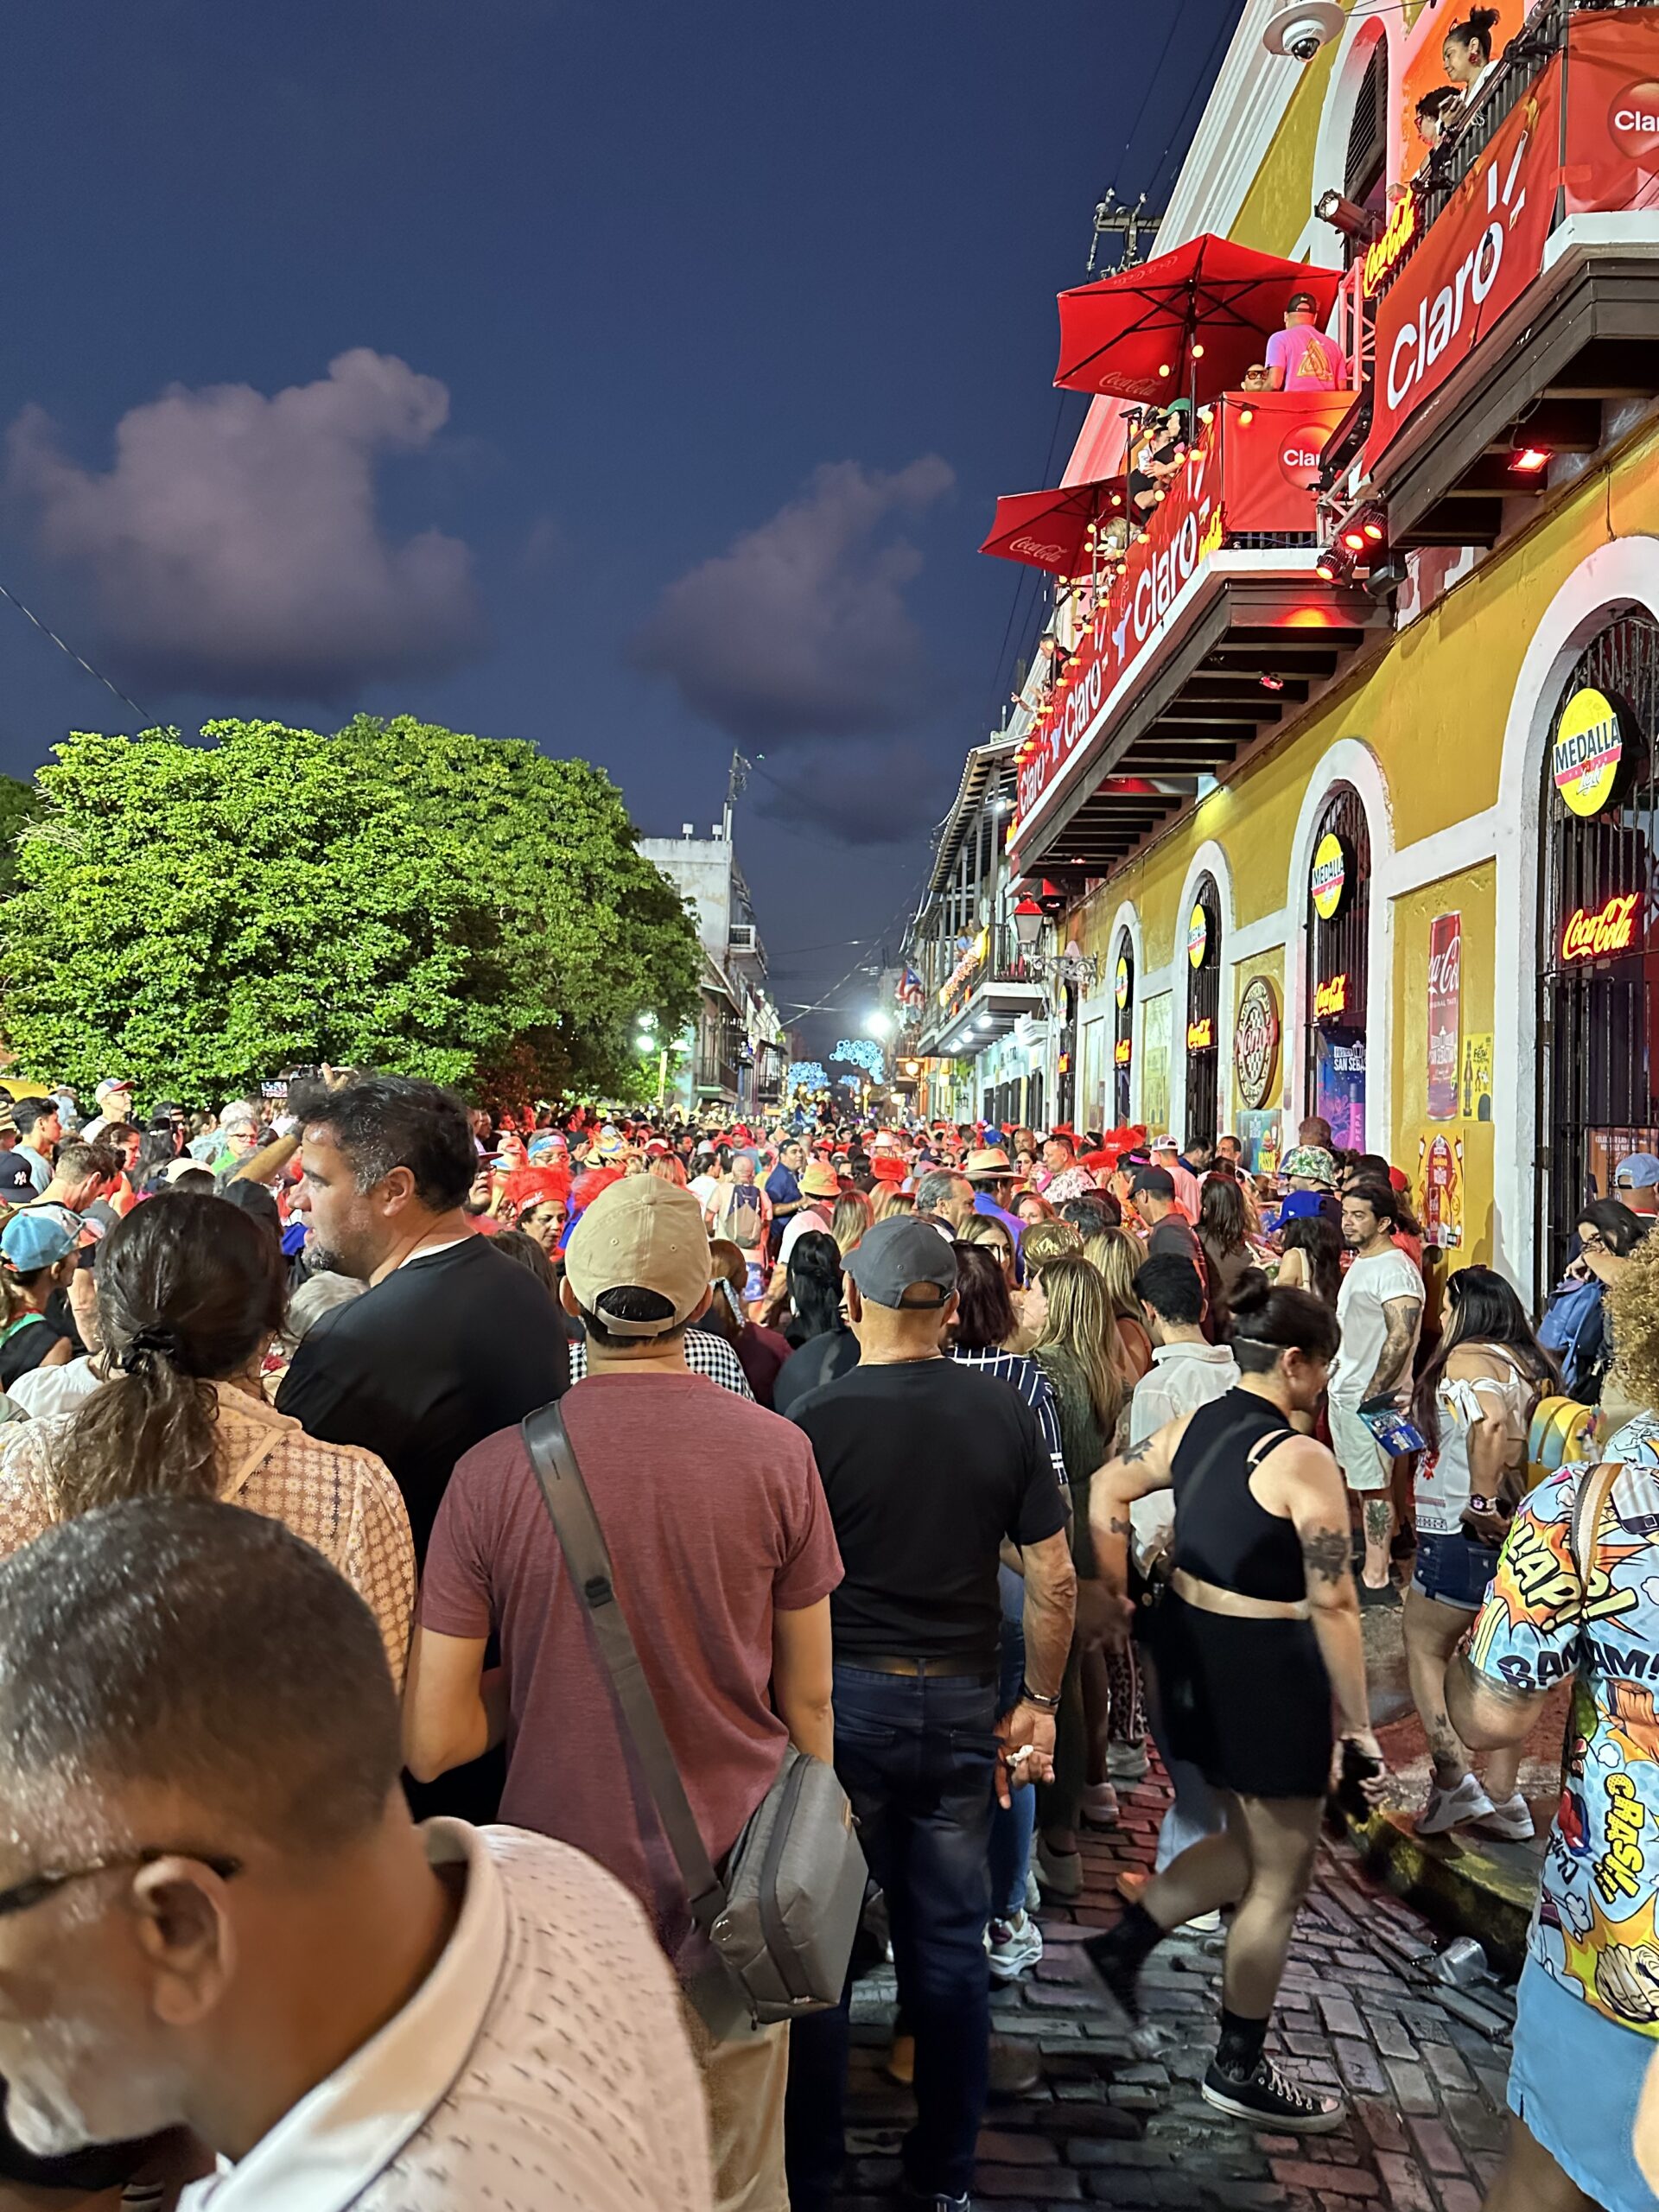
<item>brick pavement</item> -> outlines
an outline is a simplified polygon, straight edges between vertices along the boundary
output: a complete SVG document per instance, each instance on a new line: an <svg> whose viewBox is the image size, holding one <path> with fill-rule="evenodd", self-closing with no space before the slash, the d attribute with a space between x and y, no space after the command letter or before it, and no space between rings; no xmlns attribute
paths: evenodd
<svg viewBox="0 0 1659 2212"><path fill-rule="evenodd" d="M1143 1981L1151 2035L1132 2043L1077 1947L1087 1933L1116 1917L1115 1874L1150 1862L1166 1794L1157 1779L1123 1791L1120 1827L1084 1840L1087 1888L1075 1910L1046 1908L1040 1916L1047 1954L1026 1980L993 1995L996 2032L1038 2050L1044 2078L1031 2095L994 2101L981 2142L976 2200L992 2212L1041 2212L1063 2204L1195 2208L1195 2212L1477 2212L1501 2148L1510 2005L1497 1992L1446 1993L1414 1964L1432 1945L1426 1923L1370 1879L1345 1841L1323 1845L1315 1888L1300 1917L1269 2048L1305 2080L1349 2092L1352 2115L1340 2133L1308 2139L1266 2134L1205 2106L1198 2089L1214 2044L1222 1939L1173 1936L1154 1955ZM885 1968L859 1983L855 2002L848 2185L840 2212L890 2212L899 2144L912 2111L911 2098L880 2075L892 2014L892 1971Z"/></svg>

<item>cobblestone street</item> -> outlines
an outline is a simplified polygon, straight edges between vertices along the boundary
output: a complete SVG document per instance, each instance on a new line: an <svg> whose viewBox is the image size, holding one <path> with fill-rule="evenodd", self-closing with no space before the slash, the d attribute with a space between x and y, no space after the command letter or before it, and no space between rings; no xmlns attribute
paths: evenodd
<svg viewBox="0 0 1659 2212"><path fill-rule="evenodd" d="M1418 1914L1370 1880L1347 1843L1325 1842L1315 1888L1303 1911L1268 2047L1306 2080L1347 2092L1352 2117L1338 2134L1301 2139L1264 2134L1206 2106L1198 2090L1214 2043L1222 1937L1177 1936L1160 1948L1143 1980L1148 2028L1132 2044L1077 1946L1116 1915L1116 1874L1149 1863L1165 1793L1155 1783L1123 1790L1120 1828L1084 1839L1087 1889L1075 1910L1046 1907L1040 1916L1047 1952L1031 1975L993 1996L997 2034L1039 2056L1042 2082L1030 2094L995 2100L981 2144L976 2198L1009 2210L1093 2202L1122 2207L1283 2208L1287 2212L1374 2204L1408 2212L1477 2212L1501 2150L1510 2006L1504 1993L1483 1984L1471 1996L1429 1980L1424 1968L1435 1938ZM896 2151L912 2110L910 2096L882 2076L893 1999L890 1968L861 1981L855 1999L849 2181L842 2212L877 2212L898 2173Z"/></svg>

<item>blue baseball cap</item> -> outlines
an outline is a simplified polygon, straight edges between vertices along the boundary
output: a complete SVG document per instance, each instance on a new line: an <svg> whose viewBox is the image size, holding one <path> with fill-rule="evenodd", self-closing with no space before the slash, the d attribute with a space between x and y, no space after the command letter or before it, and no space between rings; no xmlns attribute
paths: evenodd
<svg viewBox="0 0 1659 2212"><path fill-rule="evenodd" d="M1620 1187L1621 1182L1630 1188L1649 1188L1659 1185L1659 1158L1651 1154L1637 1152L1625 1156L1616 1162L1614 1168L1614 1189Z"/></svg>
<svg viewBox="0 0 1659 2212"><path fill-rule="evenodd" d="M0 1234L0 1252L19 1274L28 1274L56 1264L78 1246L82 1225L77 1217L54 1205L26 1209L16 1213Z"/></svg>

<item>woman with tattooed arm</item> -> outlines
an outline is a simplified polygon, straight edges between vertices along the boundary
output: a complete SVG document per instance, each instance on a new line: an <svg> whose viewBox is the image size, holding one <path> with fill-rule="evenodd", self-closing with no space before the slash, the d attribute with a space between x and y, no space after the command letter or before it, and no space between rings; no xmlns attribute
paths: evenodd
<svg viewBox="0 0 1659 2212"><path fill-rule="evenodd" d="M1371 1730L1344 1480L1329 1450L1292 1427L1289 1417L1317 1407L1338 1337L1329 1306L1302 1290L1270 1288L1260 1277L1236 1294L1232 1350L1242 1375L1235 1389L1166 1427L1094 1476L1090 1504L1098 1577L1121 1597L1122 1625L1127 1629L1131 1503L1160 1488L1175 1491L1174 1531L1154 1641L1166 1726L1175 1755L1195 1764L1224 1800L1225 1830L1191 1846L1151 1881L1114 1929L1084 1947L1120 2004L1137 2016L1136 1980L1147 1955L1166 1933L1199 1913L1235 1905L1226 1947L1220 2044L1202 2087L1207 2102L1274 2130L1319 2133L1342 2125L1343 2103L1286 2078L1263 2049L1296 1916L1311 1879L1336 1736L1367 1769L1366 1796L1381 1795L1382 1754Z"/></svg>

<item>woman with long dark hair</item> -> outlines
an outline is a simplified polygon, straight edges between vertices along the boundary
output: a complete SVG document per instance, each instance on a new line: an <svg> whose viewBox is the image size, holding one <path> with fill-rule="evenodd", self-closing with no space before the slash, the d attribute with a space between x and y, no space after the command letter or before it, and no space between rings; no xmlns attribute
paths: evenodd
<svg viewBox="0 0 1659 2212"><path fill-rule="evenodd" d="M774 1410L784 1414L801 1396L834 1380L859 1363L860 1346L844 1318L842 1257L834 1236L821 1230L805 1230L795 1239L785 1270L786 1298L780 1315L768 1317L792 1349L774 1380L772 1401Z"/></svg>
<svg viewBox="0 0 1659 2212"><path fill-rule="evenodd" d="M370 1452L318 1441L268 1404L258 1381L264 1352L284 1325L285 1281L279 1246L252 1216L214 1196L168 1191L146 1202L111 1229L97 1250L98 1308L106 1365L118 1371L69 1412L16 1427L0 1453L0 1555L9 1554L52 1524L124 1499L155 1495L213 1497L281 1520L330 1560L375 1612L395 1679L403 1680L415 1591L416 1565L407 1511L390 1471Z"/></svg>
<svg viewBox="0 0 1659 2212"><path fill-rule="evenodd" d="M1253 1241L1250 1211L1241 1186L1230 1174L1210 1174L1203 1186L1197 1230L1208 1262L1214 1334L1224 1333L1234 1290L1245 1273L1260 1267L1261 1255Z"/></svg>
<svg viewBox="0 0 1659 2212"><path fill-rule="evenodd" d="M1240 1286L1232 1349L1242 1375L1236 1388L1166 1427L1097 1474L1091 1490L1091 1516L1099 1574L1122 1601L1118 1633L1127 1633L1130 1504L1165 1487L1176 1494L1170 1577L1154 1635L1162 1709L1175 1756L1191 1761L1224 1800L1225 1830L1191 1845L1151 1880L1110 1931L1084 1946L1120 2004L1137 2018L1140 1970L1164 1935L1199 1914L1233 1904L1224 1968L1222 2036L1201 2093L1217 2108L1285 2133L1325 2133L1342 2124L1343 2102L1285 2076L1264 2047L1297 1914L1313 1875L1331 1772L1335 1705L1345 1760L1369 1797L1382 1790L1382 1756L1370 1726L1346 1485L1331 1451L1290 1424L1318 1404L1339 1338L1334 1313L1315 1297L1257 1281Z"/></svg>
<svg viewBox="0 0 1659 2212"><path fill-rule="evenodd" d="M1292 1218L1277 1235L1281 1255L1276 1280L1281 1287L1306 1289L1334 1310L1341 1287L1344 1247L1340 1228L1324 1213L1315 1213Z"/></svg>
<svg viewBox="0 0 1659 2212"><path fill-rule="evenodd" d="M1446 1666L1484 1598L1514 1508L1522 1493L1529 1422L1540 1395L1560 1385L1512 1286L1492 1269L1476 1264L1453 1272L1446 1283L1445 1332L1414 1386L1411 1420L1425 1440L1414 1484L1418 1546L1414 1577L1405 1600L1404 1632L1409 1681L1433 1761L1429 1796L1416 1823L1419 1834L1437 1834L1471 1822L1513 1841L1531 1838L1535 1828L1526 1800L1516 1789L1520 1749L1492 1752L1483 1783L1447 1717L1444 1685Z"/></svg>

